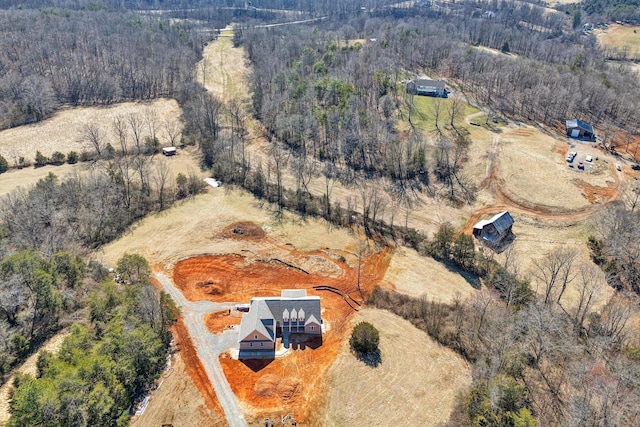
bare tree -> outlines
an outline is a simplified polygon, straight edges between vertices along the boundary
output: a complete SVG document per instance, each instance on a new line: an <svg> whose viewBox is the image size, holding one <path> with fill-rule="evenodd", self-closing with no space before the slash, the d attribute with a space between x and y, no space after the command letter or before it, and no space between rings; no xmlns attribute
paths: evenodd
<svg viewBox="0 0 640 427"><path fill-rule="evenodd" d="M182 132L182 126L180 122L176 120L172 119L166 119L164 125L164 129L167 135L169 142L171 146L177 146L181 138Z"/></svg>
<svg viewBox="0 0 640 427"><path fill-rule="evenodd" d="M590 313L595 300L598 296L602 288L602 283L604 279L601 272L596 266L591 263L584 263L579 266L578 278L577 276L579 293L577 302L571 309L571 315L579 335L584 333L584 324L587 317Z"/></svg>
<svg viewBox="0 0 640 427"><path fill-rule="evenodd" d="M431 106L431 112L434 118L435 122L435 126L439 131L439 119L442 113L442 99L438 97L432 101Z"/></svg>
<svg viewBox="0 0 640 427"><path fill-rule="evenodd" d="M142 118L139 114L134 112L135 113L130 113L127 117L127 121L131 130L132 135L134 144L135 144L136 154L144 154L143 139L143 132L144 122Z"/></svg>
<svg viewBox="0 0 640 427"><path fill-rule="evenodd" d="M120 152L122 156L126 156L128 153L128 135L126 123L124 117L120 115L113 117L112 126L117 139L120 146Z"/></svg>
<svg viewBox="0 0 640 427"><path fill-rule="evenodd" d="M534 261L535 268L532 275L544 286L544 304L547 304L554 300L559 302L568 285L575 277L575 273L572 269L573 264L578 254L576 248L563 247L552 249L543 259Z"/></svg>
<svg viewBox="0 0 640 427"><path fill-rule="evenodd" d="M90 143L95 150L99 158L101 158L103 154L103 150L105 145L106 136L104 132L100 126L94 122L84 124L81 132L83 140Z"/></svg>
<svg viewBox="0 0 640 427"><path fill-rule="evenodd" d="M458 96L452 96L451 99L448 111L448 115L450 122L450 126L455 129L455 125L454 123L457 118L464 112L465 106L466 104L464 100Z"/></svg>

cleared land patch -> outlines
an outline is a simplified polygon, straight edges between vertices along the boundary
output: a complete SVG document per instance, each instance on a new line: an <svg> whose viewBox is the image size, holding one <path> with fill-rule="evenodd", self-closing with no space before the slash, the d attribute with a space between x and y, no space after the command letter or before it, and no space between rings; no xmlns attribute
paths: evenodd
<svg viewBox="0 0 640 427"><path fill-rule="evenodd" d="M636 56L640 56L640 26L633 26L614 24L610 24L606 30L597 32L597 35L600 43L606 47L612 47L627 53L627 57L632 58Z"/></svg>
<svg viewBox="0 0 640 427"><path fill-rule="evenodd" d="M172 99L158 99L150 102L129 102L116 104L104 107L76 107L61 110L50 118L40 122L5 130L0 132L0 154L7 159L10 165L14 165L20 157L24 157L32 163L38 150L44 155L50 157L53 152L59 151L66 155L71 151L80 151L92 149L90 144L82 139L82 131L85 124L98 123L107 137L106 141L117 147L116 138L112 130L112 121L114 117L119 116L127 117L132 114L140 114L143 119L151 114L155 114L157 119L158 135L161 144L167 145L168 137L163 128L166 121L175 121L179 119L181 111L176 101ZM147 131L145 126L144 132L146 136Z"/></svg>
<svg viewBox="0 0 640 427"><path fill-rule="evenodd" d="M395 251L383 280L383 285L401 293L414 297L426 296L431 299L447 303L451 303L457 297L463 300L472 295L475 291L471 284L459 273L449 270L441 263L432 258L419 255L415 250L403 247L395 250Z"/></svg>
<svg viewBox="0 0 640 427"><path fill-rule="evenodd" d="M471 386L471 367L456 353L437 344L423 332L418 330L409 322L384 310L366 309L353 316L351 326L360 321L366 321L374 325L380 332L381 363L375 368L367 366L350 353L348 342L343 342L336 362L328 372L328 396L324 413L326 417L313 424L326 426L369 425L383 425L387 419L391 425L400 420L402 425L436 426L446 421L453 409L457 395Z"/></svg>
<svg viewBox="0 0 640 427"><path fill-rule="evenodd" d="M45 178L51 172L60 178L72 172L87 170L88 164L75 164L73 165L65 164L58 166L54 166L50 165L39 168L32 167L21 169L11 169L4 173L0 174L0 197L5 195L20 187L27 189L36 183L41 179Z"/></svg>
<svg viewBox="0 0 640 427"><path fill-rule="evenodd" d="M584 155L584 149L591 150L590 145L577 143L571 148L567 145L533 128L519 128L504 132L499 143L499 164L497 177L501 191L510 199L530 205L533 211L538 204L540 210L547 210L552 214L555 208L561 211L574 210L586 207L593 203L610 201L611 196L617 195L609 189L616 185L617 178L607 168L597 173L590 170L579 170L575 160L571 169L565 160L566 152L575 150ZM584 193L585 190L605 197L593 197ZM584 187L583 182L592 187Z"/></svg>

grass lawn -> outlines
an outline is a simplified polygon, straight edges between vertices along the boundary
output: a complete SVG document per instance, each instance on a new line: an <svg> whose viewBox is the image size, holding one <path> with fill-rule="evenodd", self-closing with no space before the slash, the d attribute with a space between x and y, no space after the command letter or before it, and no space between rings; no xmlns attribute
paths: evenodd
<svg viewBox="0 0 640 427"><path fill-rule="evenodd" d="M455 97L443 98L439 98L417 95L413 97L413 103L416 109L411 118L414 125L418 128L424 131L429 132L436 130L435 112L439 107L439 113L438 124L441 129L450 129L450 112L453 103L462 101L462 108L455 118L454 123L455 128L459 130L469 128L464 118L481 111L477 108L470 105L460 98L454 101ZM400 121L400 128L405 129L409 128L408 115L408 111L405 106L402 110L402 118Z"/></svg>

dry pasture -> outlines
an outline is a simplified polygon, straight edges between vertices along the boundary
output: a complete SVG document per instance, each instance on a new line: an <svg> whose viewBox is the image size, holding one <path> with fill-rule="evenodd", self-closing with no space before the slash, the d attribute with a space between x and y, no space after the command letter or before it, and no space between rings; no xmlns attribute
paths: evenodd
<svg viewBox="0 0 640 427"><path fill-rule="evenodd" d="M113 266L124 253L139 253L144 256L153 264L160 264L169 270L177 260L201 254L232 253L240 253L245 250L258 250L268 246L259 241L249 243L245 240L222 239L223 230L228 224L239 221L252 221L258 224L267 232L267 236L272 237L283 243L290 243L303 250L312 248L327 247L340 250L355 246L357 240L346 230L332 227L325 222L310 219L304 223L293 215L286 215L282 221L277 221L272 213L262 208L259 201L245 191L223 187L209 188L207 193L183 201L164 211L141 220L132 227L132 232L105 246L99 255L107 265Z"/></svg>
<svg viewBox="0 0 640 427"><path fill-rule="evenodd" d="M406 425L436 426L447 421L454 407L457 395L471 386L471 367L456 353L437 344L423 332L416 329L407 321L387 311L368 308L357 313L351 320L352 326L361 321L366 321L372 324L379 330L380 338L381 363L376 367L370 367L351 354L347 339L342 344L338 357L328 373L326 402L323 411L324 417L313 424L325 426Z"/></svg>
<svg viewBox="0 0 640 427"><path fill-rule="evenodd" d="M610 24L606 30L597 32L597 35L599 42L606 47L612 47L627 52L628 57L640 56L640 31L640 26L634 26L615 24Z"/></svg>
<svg viewBox="0 0 640 427"><path fill-rule="evenodd" d="M591 204L581 187L577 183L579 179L595 187L607 188L617 183L617 177L611 169L594 167L590 170L577 170L578 161L583 161L585 152L596 152L589 143L572 142L572 147L533 128L516 128L509 130L502 135L498 144L499 156L498 178L504 180L503 189L515 197L531 204L566 210L572 210L585 207ZM574 168L570 168L565 160L567 151L577 151L579 156L573 163ZM594 160L592 165L586 165L587 169L601 162Z"/></svg>
<svg viewBox="0 0 640 427"><path fill-rule="evenodd" d="M399 247L395 251L381 285L410 296L418 298L424 296L430 299L446 303L451 303L457 298L464 300L474 294L475 290L465 278L457 272L448 270L443 264L430 257L423 257L411 248Z"/></svg>
<svg viewBox="0 0 640 427"><path fill-rule="evenodd" d="M102 168L107 166L106 162L87 163L63 164L58 166L50 165L37 168L33 166L21 169L11 169L4 173L0 174L0 197L1 197L19 188L28 189L50 173L55 174L59 179L63 179L67 175L75 173L83 173ZM199 156L195 147L188 147L179 150L177 155L166 157L159 154L153 156L150 163L150 168L152 175L158 166L163 162L168 167L170 173L168 183L169 187L175 184L175 179L179 173L187 175L194 173L204 178L207 174L200 171L199 164Z"/></svg>
<svg viewBox="0 0 640 427"><path fill-rule="evenodd" d="M58 166L49 165L38 168L31 167L22 169L11 169L4 173L0 174L0 198L18 188L27 189L34 185L40 180L52 173L59 177L62 177L70 173L77 171L82 171L88 168L86 164L79 163L74 165L66 164Z"/></svg>
<svg viewBox="0 0 640 427"><path fill-rule="evenodd" d="M0 131L0 154L12 165L16 164L19 157L23 157L32 163L38 150L44 155L50 157L53 152L58 151L66 154L71 151L75 151L79 153L84 150L92 150L90 144L82 139L82 129L86 124L95 123L99 124L111 144L115 147L119 146L116 142L116 138L112 130L112 118L119 116L126 117L132 114L139 114L143 121L155 114L157 123L158 137L162 145L168 145L169 140L165 130L166 121L175 122L181 127L179 120L181 111L176 101L172 99L158 99L150 102L126 102L103 107L76 107L62 109L49 118L40 122ZM148 131L145 123L143 135L148 135Z"/></svg>

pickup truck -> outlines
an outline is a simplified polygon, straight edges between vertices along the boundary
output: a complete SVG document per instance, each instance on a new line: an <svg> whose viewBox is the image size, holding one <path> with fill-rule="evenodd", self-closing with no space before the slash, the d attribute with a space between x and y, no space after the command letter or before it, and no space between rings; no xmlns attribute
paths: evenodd
<svg viewBox="0 0 640 427"><path fill-rule="evenodd" d="M567 154L566 159L567 162L572 163L574 159L577 155L577 152L573 151Z"/></svg>

